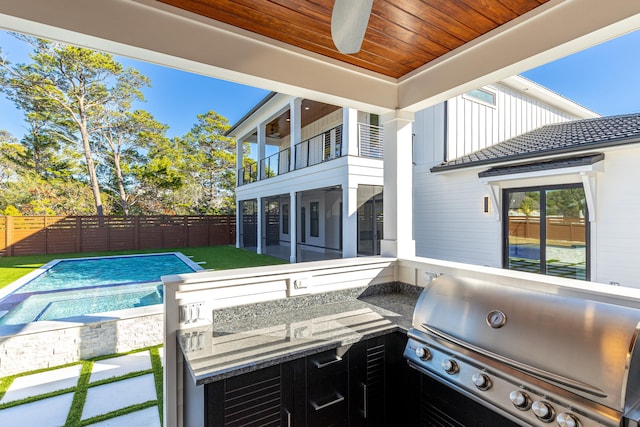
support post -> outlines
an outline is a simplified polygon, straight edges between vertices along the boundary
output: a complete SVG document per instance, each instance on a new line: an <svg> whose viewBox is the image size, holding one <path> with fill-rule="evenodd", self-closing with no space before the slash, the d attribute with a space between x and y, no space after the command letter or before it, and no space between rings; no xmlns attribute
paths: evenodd
<svg viewBox="0 0 640 427"><path fill-rule="evenodd" d="M403 111L396 111L381 116L383 125L384 137L384 199L383 203L384 215L384 239L381 243L381 255L391 257L406 258L415 257L415 242L413 238L413 193L412 176L413 172L412 159L412 125L414 118L414 113Z"/></svg>
<svg viewBox="0 0 640 427"><path fill-rule="evenodd" d="M343 121L342 144L342 151L343 155L355 156L359 156L359 146L358 129L358 110L351 108L343 108Z"/></svg>
<svg viewBox="0 0 640 427"><path fill-rule="evenodd" d="M290 153L290 172L296 169L295 148L296 144L301 143L301 124L302 98L295 98L290 101Z"/></svg>
<svg viewBox="0 0 640 427"><path fill-rule="evenodd" d="M257 164L257 175L256 180L263 180L266 176L266 171L263 162L265 158L266 144L266 123L263 122L258 125L257 130L257 139L258 151L257 155L258 159Z"/></svg>
<svg viewBox="0 0 640 427"><path fill-rule="evenodd" d="M257 201L257 232L256 230L257 236L257 253L262 255L263 251L263 247L262 245L263 239L264 213L264 199L258 196Z"/></svg>
<svg viewBox="0 0 640 427"><path fill-rule="evenodd" d="M347 183L342 185L343 191L342 195L343 223L342 231L343 251L343 258L357 257L358 234L357 213L357 184Z"/></svg>
<svg viewBox="0 0 640 427"><path fill-rule="evenodd" d="M289 223L290 243L290 263L297 263L297 196L295 191L291 191L289 196L290 200L289 209L289 217L290 225Z"/></svg>

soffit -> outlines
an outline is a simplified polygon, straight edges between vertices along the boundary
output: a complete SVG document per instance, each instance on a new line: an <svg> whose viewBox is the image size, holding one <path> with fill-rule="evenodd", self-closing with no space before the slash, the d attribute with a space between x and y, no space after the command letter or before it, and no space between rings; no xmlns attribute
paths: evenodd
<svg viewBox="0 0 640 427"><path fill-rule="evenodd" d="M375 0L361 51L353 55L345 55L338 52L331 39L331 16L334 0L157 0L163 3L252 32L289 45L393 78L399 78L536 8L549 0Z"/></svg>

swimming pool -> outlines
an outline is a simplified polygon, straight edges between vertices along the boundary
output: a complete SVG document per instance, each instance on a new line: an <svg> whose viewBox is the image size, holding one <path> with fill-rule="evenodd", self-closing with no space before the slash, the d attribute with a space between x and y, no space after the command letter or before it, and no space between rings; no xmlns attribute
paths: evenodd
<svg viewBox="0 0 640 427"><path fill-rule="evenodd" d="M162 303L163 299L160 276L193 272L203 269L181 253L152 254L55 260L8 286L0 297L0 325L14 325L46 320L53 320L151 305Z"/></svg>

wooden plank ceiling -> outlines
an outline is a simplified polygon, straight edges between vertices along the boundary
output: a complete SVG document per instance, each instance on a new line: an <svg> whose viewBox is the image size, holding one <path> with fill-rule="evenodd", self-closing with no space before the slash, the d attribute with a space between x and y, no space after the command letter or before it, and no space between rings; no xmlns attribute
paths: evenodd
<svg viewBox="0 0 640 427"><path fill-rule="evenodd" d="M330 24L333 0L157 0L170 5L325 56L394 78L398 78L537 7L549 0L374 0L372 12L361 51L353 55L345 55L338 52L332 42Z"/></svg>

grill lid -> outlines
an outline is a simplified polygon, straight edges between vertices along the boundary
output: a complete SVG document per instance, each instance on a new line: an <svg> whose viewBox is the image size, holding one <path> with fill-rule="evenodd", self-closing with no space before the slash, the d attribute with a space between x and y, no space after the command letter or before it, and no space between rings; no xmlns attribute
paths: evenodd
<svg viewBox="0 0 640 427"><path fill-rule="evenodd" d="M538 377L591 400L622 412L636 402L640 381L637 370L640 359L635 346L640 318L640 310L595 300L519 288L475 279L440 276L425 288L416 306L413 323L414 328L425 331Z"/></svg>

